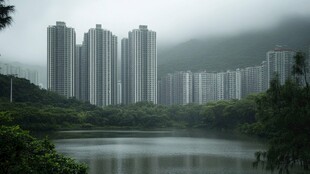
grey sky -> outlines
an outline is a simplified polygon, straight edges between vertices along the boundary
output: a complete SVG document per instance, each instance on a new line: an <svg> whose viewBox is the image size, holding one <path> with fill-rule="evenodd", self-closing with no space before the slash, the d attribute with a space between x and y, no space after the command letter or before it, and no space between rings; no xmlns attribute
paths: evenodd
<svg viewBox="0 0 310 174"><path fill-rule="evenodd" d="M77 35L77 43L81 43L83 34L98 23L102 24L103 28L110 30L120 39L127 36L128 31L138 27L139 24L146 24L151 29L157 32L159 46L181 42L194 38L218 35L228 35L256 29L261 29L271 27L282 19L291 16L310 16L310 0L9 0L8 2L16 6L16 11L14 15L14 23L8 28L0 32L0 59L8 59L25 63L42 65L46 65L46 27L49 25L55 25L55 21L65 21L68 26L75 28Z"/></svg>

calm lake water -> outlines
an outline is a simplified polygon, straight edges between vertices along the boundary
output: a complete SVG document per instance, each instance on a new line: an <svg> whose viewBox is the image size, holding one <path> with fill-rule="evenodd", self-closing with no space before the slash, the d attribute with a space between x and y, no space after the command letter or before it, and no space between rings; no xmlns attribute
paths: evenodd
<svg viewBox="0 0 310 174"><path fill-rule="evenodd" d="M182 130L160 131L126 131L122 130L116 131L99 130L97 131L62 131L52 135L53 141L56 145L56 150L88 165L90 174L181 174L249 174L268 173L259 169L253 169L252 164L255 152L264 149L263 143L255 139L240 136L230 133L213 132L201 130Z"/></svg>

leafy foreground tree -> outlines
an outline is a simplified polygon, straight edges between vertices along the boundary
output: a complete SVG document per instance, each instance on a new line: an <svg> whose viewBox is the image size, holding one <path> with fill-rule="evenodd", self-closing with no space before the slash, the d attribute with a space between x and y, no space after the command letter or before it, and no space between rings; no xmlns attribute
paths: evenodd
<svg viewBox="0 0 310 174"><path fill-rule="evenodd" d="M12 17L9 15L14 12L14 6L8 5L5 4L4 0L0 0L0 30L4 29L6 27L11 24L12 20Z"/></svg>
<svg viewBox="0 0 310 174"><path fill-rule="evenodd" d="M52 144L46 139L42 140L38 140L30 136L28 132L24 131L17 126L10 126L12 127L2 125L3 122L11 122L12 118L8 114L0 113L0 173L3 174L25 173L26 174L45 174L49 173L58 174L82 174L86 173L87 169L86 165L77 163L73 159L67 158L62 155L57 153L53 144ZM14 6L8 5L5 4L4 0L0 0L0 31L6 27L11 24L12 20L11 13L15 12L14 11Z"/></svg>
<svg viewBox="0 0 310 174"><path fill-rule="evenodd" d="M28 132L24 131L17 126L10 127L6 126L0 126L0 173L5 174L23 173L40 174L45 174L49 173L58 174L83 174L87 172L87 168L84 164L80 164L69 158L64 157L63 155L59 154L55 151L54 145L50 143L47 139L42 140L38 140L30 136Z"/></svg>
<svg viewBox="0 0 310 174"><path fill-rule="evenodd" d="M306 62L302 53L298 53L295 57L295 64L293 67L294 80L289 80L283 85L281 85L277 77L270 84L270 88L265 95L257 100L258 106L258 114L259 122L261 123L263 131L268 139L268 150L264 152L257 152L256 155L257 160L254 164L254 166L262 165L264 169L275 171L273 170L278 170L280 174L283 173L290 173L290 170L301 172L309 172L310 162L310 99L309 86L307 80L307 72L305 66Z"/></svg>

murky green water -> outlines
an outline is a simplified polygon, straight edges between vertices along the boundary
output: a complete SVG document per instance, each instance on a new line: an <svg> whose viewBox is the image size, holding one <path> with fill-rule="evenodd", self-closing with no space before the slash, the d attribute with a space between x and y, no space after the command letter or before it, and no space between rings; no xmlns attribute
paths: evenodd
<svg viewBox="0 0 310 174"><path fill-rule="evenodd" d="M58 151L74 158L89 165L89 173L94 174L158 174L236 174L267 173L259 169L252 169L252 163L254 160L254 152L264 149L263 143L258 140L235 135L230 133L226 133L212 132L200 130L183 130L161 131L109 131L100 130L96 131L70 131L58 132L52 137Z"/></svg>

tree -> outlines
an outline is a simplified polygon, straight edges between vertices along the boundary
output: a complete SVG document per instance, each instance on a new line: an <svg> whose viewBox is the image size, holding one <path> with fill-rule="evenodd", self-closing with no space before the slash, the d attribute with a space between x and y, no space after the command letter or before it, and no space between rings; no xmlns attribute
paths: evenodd
<svg viewBox="0 0 310 174"><path fill-rule="evenodd" d="M297 52L294 58L294 62L295 62L293 66L292 74L295 75L297 83L301 84L301 85L305 84L306 88L309 88L308 77L308 63L305 54L301 52Z"/></svg>
<svg viewBox="0 0 310 174"><path fill-rule="evenodd" d="M257 100L258 108L258 113L259 121L263 124L262 128L268 139L268 151L258 152L256 154L257 159L253 166L257 166L263 163L263 167L272 171L276 169L281 173L289 173L292 168L295 170L300 169L308 171L310 166L310 129L309 125L310 121L310 96L308 90L308 86L305 86L297 81L287 80L284 85L280 85L278 77L277 77L271 81L270 88L265 95ZM294 75L305 76L305 68L304 54L298 52L295 57Z"/></svg>
<svg viewBox="0 0 310 174"><path fill-rule="evenodd" d="M20 129L18 126L6 127L8 126L0 126L0 173L6 174L15 173L29 173L42 174L51 173L66 174L70 173L79 174L84 174L88 171L86 165L77 163L72 159L65 157L62 155L57 153L53 144L52 144L46 139L42 140L38 140L29 135L29 133Z"/></svg>
<svg viewBox="0 0 310 174"><path fill-rule="evenodd" d="M10 5L6 5L4 2L4 0L0 0L0 30L4 29L6 27L11 24L12 20L11 13L15 12L14 11L14 6Z"/></svg>
<svg viewBox="0 0 310 174"><path fill-rule="evenodd" d="M6 174L15 173L32 173L39 174L52 173L65 174L70 173L79 174L83 174L87 172L87 168L86 165L75 162L74 160L66 157L56 152L55 146L46 139L42 140L38 140L29 135L29 133L19 128L19 126L5 126L2 124L12 121L11 114L6 112L0 112L0 173ZM4 0L0 0L0 31L6 27L11 24L12 20L11 13L14 12L14 6L4 4Z"/></svg>

